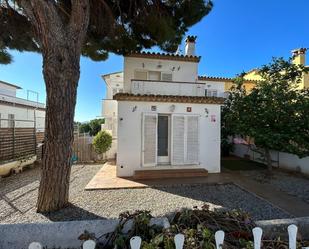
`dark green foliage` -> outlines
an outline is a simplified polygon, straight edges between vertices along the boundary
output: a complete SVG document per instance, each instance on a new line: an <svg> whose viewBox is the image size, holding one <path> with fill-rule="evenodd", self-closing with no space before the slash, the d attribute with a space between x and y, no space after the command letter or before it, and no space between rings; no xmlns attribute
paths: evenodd
<svg viewBox="0 0 309 249"><path fill-rule="evenodd" d="M280 58L274 59L272 63L261 68L259 72L263 79L257 85L248 95L243 88L243 79L239 78L235 81L235 85L223 109L223 124L224 128L228 134L233 135L237 134L246 137L250 137L254 139L254 144L259 148L263 148L265 158L269 157L269 150L276 150L295 154L301 157L309 156L309 94L308 89L304 90L298 90L297 88L303 73L307 73L308 69L301 65L296 65Z"/></svg>
<svg viewBox="0 0 309 249"><path fill-rule="evenodd" d="M80 124L79 127L79 132L82 133L89 133L90 136L95 136L101 129L101 125L104 124L105 120L103 119L94 119L89 122L85 122Z"/></svg>
<svg viewBox="0 0 309 249"><path fill-rule="evenodd" d="M204 2L204 0L169 0L165 1L159 0L154 1L134 0L123 1L113 0L100 1L90 0L90 20L87 32L87 36L82 50L82 54L96 61L107 59L109 52L120 54L125 54L131 51L139 51L143 48L150 48L153 46L157 46L166 51L174 53L188 28L198 22L209 13L213 6L211 1ZM20 51L40 51L40 45L29 20L26 16L18 1L0 1L0 63L8 63L12 59L6 55L8 49L16 49ZM65 23L69 21L71 10L71 1L65 0L52 1L57 8L58 13Z"/></svg>

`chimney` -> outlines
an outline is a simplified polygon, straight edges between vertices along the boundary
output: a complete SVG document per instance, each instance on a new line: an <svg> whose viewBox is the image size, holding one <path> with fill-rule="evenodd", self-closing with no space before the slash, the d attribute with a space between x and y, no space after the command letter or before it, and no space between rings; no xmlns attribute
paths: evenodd
<svg viewBox="0 0 309 249"><path fill-rule="evenodd" d="M297 65L305 65L305 60L307 48L298 48L300 49L296 49L291 51L292 53L292 62Z"/></svg>
<svg viewBox="0 0 309 249"><path fill-rule="evenodd" d="M186 45L185 43L185 56L195 56L195 42L197 37L195 36L187 36L186 40L185 41Z"/></svg>

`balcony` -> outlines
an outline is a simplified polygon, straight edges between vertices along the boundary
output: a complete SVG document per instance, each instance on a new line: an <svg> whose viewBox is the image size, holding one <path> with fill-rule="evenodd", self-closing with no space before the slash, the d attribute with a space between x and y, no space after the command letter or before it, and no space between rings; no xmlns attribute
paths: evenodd
<svg viewBox="0 0 309 249"><path fill-rule="evenodd" d="M131 93L136 94L147 94L164 95L187 96L205 96L205 83L185 82L164 81L142 80L131 80Z"/></svg>

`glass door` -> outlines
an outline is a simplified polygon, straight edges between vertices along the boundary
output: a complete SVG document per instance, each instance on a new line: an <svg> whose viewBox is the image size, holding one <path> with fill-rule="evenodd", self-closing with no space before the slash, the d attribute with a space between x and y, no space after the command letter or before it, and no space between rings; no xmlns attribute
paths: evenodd
<svg viewBox="0 0 309 249"><path fill-rule="evenodd" d="M169 164L170 162L170 157L169 153L170 149L170 116L168 115L160 115L158 116L157 137L157 147L157 163L160 164Z"/></svg>

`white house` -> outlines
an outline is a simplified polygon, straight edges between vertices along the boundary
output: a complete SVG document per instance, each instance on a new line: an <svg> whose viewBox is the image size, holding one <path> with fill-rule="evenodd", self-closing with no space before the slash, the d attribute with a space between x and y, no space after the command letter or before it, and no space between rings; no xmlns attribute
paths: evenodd
<svg viewBox="0 0 309 249"><path fill-rule="evenodd" d="M196 37L188 36L186 40L185 55L143 52L134 52L124 56L124 71L102 76L107 86L107 97L103 102L103 110L102 115L106 117L106 123L103 128L110 131L114 138L114 150L112 154L117 154L117 175L123 177L134 176L138 172L149 170L172 170L195 169L206 170L210 173L220 172L220 107L223 102L224 90L224 81L220 82L217 78L198 76L198 65L201 57L195 55L195 45Z"/></svg>
<svg viewBox="0 0 309 249"><path fill-rule="evenodd" d="M20 87L16 85L2 81L0 81L0 128L21 127L25 128L30 127L36 127L37 131L44 131L45 123L45 104L20 98L16 97L16 92Z"/></svg>

